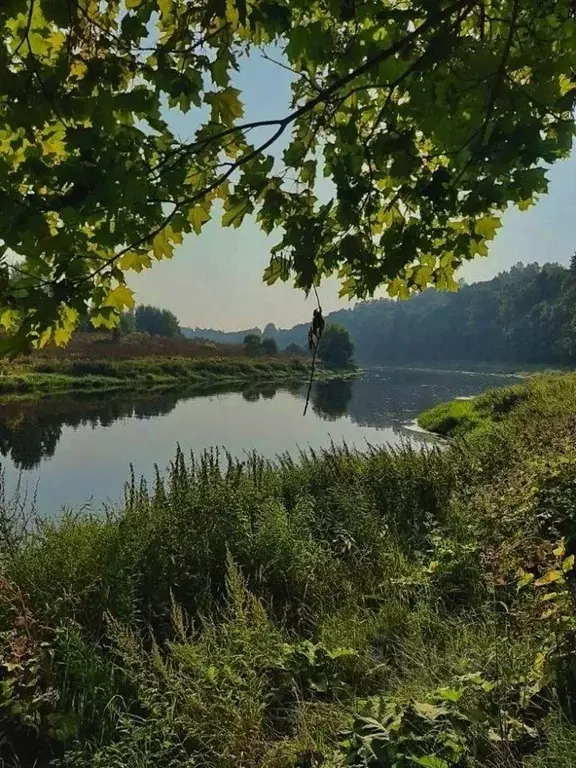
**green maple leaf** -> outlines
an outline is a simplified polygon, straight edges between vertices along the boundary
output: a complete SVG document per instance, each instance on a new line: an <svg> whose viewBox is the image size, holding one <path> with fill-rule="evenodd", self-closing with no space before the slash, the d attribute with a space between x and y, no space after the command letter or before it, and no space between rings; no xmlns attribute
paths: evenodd
<svg viewBox="0 0 576 768"><path fill-rule="evenodd" d="M475 230L476 234L488 240L494 239L496 232L502 225L501 220L495 217L489 216L479 220L475 224Z"/></svg>
<svg viewBox="0 0 576 768"><path fill-rule="evenodd" d="M251 209L251 202L247 199L236 200L233 196L226 201L225 208L225 212L222 218L222 222L224 226L232 226L237 228L241 225L244 218Z"/></svg>
<svg viewBox="0 0 576 768"><path fill-rule="evenodd" d="M108 306L120 311L122 311L125 307L132 308L135 306L134 291L130 289L125 285L121 284L114 289L108 294L104 303L104 306Z"/></svg>
<svg viewBox="0 0 576 768"><path fill-rule="evenodd" d="M211 218L209 213L205 206L201 205L198 205L188 211L188 219L192 225L194 232L199 235L201 232L203 225Z"/></svg>
<svg viewBox="0 0 576 768"><path fill-rule="evenodd" d="M174 245L182 243L182 235L179 233L174 231L171 225L167 225L154 237L152 247L154 256L157 260L168 259L172 259L174 252Z"/></svg>
<svg viewBox="0 0 576 768"><path fill-rule="evenodd" d="M151 266L151 259L148 254L135 251L129 251L120 258L119 265L122 270L131 270L139 273L144 269Z"/></svg>
<svg viewBox="0 0 576 768"><path fill-rule="evenodd" d="M216 121L220 121L227 126L232 126L237 119L242 117L244 113L244 109L242 104L239 99L240 91L234 87L229 87L221 91L215 93L207 94L206 101L212 105L213 117Z"/></svg>

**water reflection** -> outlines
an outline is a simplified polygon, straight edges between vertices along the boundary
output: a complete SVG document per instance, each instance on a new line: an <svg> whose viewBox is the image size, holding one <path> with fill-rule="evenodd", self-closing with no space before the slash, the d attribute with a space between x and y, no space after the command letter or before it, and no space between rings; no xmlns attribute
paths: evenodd
<svg viewBox="0 0 576 768"><path fill-rule="evenodd" d="M326 420L335 421L344 416L348 411L352 396L353 386L353 382L346 380L332 380L334 381L321 382L316 385L311 395L311 399L313 411Z"/></svg>
<svg viewBox="0 0 576 768"><path fill-rule="evenodd" d="M106 399L75 395L32 402L13 402L0 404L0 451L19 471L36 469L41 461L53 457L63 434L63 427L96 429L109 426L119 421L146 420L170 414L181 402L205 398L214 399L214 395L240 391L244 401L260 409L257 403L274 399L281 392L282 396L302 401L302 408L307 394L307 385L277 386L271 384L251 385L233 389L229 387L206 391L174 390L145 394L108 395ZM450 372L437 372L391 369L370 372L355 380L347 381L337 380L315 384L311 396L312 411L322 420L333 422L346 418L358 426L392 430L397 433L420 412L434 404L461 395L465 396L475 394L489 387L507 384L510 379ZM217 420L225 420L224 408L205 402L214 418L213 429L218 427ZM282 436L278 435L278 451L283 451ZM216 442L206 435L207 445ZM259 418L256 409L253 418ZM173 442L181 437L175 434Z"/></svg>
<svg viewBox="0 0 576 768"><path fill-rule="evenodd" d="M170 414L181 400L210 396L234 390L228 386L224 388L214 388L200 392L183 389L172 389L150 393L108 394L105 399L101 396L72 394L63 398L57 397L36 401L16 401L0 404L0 452L4 458L9 458L15 467L22 470L34 470L41 461L53 457L62 435L63 427L89 427L93 429L110 426L120 420L145 420Z"/></svg>

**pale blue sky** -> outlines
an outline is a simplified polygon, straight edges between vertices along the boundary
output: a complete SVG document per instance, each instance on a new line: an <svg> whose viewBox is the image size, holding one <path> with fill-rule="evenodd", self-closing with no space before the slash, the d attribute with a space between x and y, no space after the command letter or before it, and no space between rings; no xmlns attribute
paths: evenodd
<svg viewBox="0 0 576 768"><path fill-rule="evenodd" d="M229 330L260 326L272 321L280 328L309 320L314 303L289 285L264 286L260 277L268 262L270 249L276 240L263 234L253 220L247 218L239 230L222 228L218 220L209 222L200 236L188 236L171 261L159 262L150 270L132 278L129 285L135 290L138 303L150 303L171 309L185 326L211 327ZM524 213L514 210L508 213L487 258L480 258L462 268L459 274L469 282L489 279L519 261L527 263L553 261L566 264L576 249L576 151L570 159L558 164L549 171L550 191L535 207ZM257 56L244 63L235 83L242 91L246 119L255 120L283 117L288 110L291 73ZM320 295L325 312L350 304L337 298L338 288L335 280L321 286ZM182 117L177 124L183 137L191 135L192 117Z"/></svg>

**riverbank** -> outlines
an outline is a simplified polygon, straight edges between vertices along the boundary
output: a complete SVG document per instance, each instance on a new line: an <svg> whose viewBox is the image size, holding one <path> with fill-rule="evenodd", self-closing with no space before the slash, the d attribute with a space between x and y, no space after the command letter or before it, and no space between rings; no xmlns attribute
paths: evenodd
<svg viewBox="0 0 576 768"><path fill-rule="evenodd" d="M171 357L146 357L129 359L33 360L15 363L5 363L0 366L0 395L32 398L72 392L98 392L146 390L176 386L194 387L200 390L216 386L230 386L254 383L304 381L309 374L309 364L300 359L278 358L253 359L246 357L201 358ZM327 377L327 372L320 370L319 377Z"/></svg>
<svg viewBox="0 0 576 768"><path fill-rule="evenodd" d="M99 518L71 514L32 530L23 526L24 512L15 505L4 507L0 528L1 758L7 763L68 768L208 765L215 768L276 768L422 766L429 768L545 768L574 766L576 696L574 582L576 483L576 376L542 377L473 401L474 415L467 424L456 414L459 435L447 450L374 450L364 455L345 449L271 463L255 457L224 469L211 454L189 463L179 454L167 475L148 488L132 480L122 509Z"/></svg>
<svg viewBox="0 0 576 768"><path fill-rule="evenodd" d="M527 383L489 391L476 397L456 400L446 403L442 403L422 413L417 420L418 426L427 431L447 438L477 436L483 432L493 432L501 422L509 424L512 418L515 422L520 419L540 421L545 413L555 414L562 409L576 404L576 396L574 392L576 385L576 376L572 374L550 374L534 377Z"/></svg>
<svg viewBox="0 0 576 768"><path fill-rule="evenodd" d="M462 373L472 375L495 376L499 377L506 376L512 378L524 379L537 375L551 375L570 372L571 368L559 366L553 367L542 364L530 364L512 362L476 361L438 361L433 363L429 362L415 361L411 363L394 363L389 366L366 366L364 370L403 369L433 373L446 372Z"/></svg>

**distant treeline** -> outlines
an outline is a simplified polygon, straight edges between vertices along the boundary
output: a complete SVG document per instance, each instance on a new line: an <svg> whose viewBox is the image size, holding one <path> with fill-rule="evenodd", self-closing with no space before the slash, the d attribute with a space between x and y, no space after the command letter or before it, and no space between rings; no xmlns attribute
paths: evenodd
<svg viewBox="0 0 576 768"><path fill-rule="evenodd" d="M403 302L384 299L360 303L353 308L331 313L328 321L340 324L349 330L355 343L357 360L366 365L463 362L512 362L536 364L576 364L576 256L568 268L555 264L519 264L489 281L463 285L457 293L445 293L430 289ZM263 331L264 336L274 338L281 349L293 344L305 345L308 325L304 324L285 330L270 324ZM259 329L244 330L236 333L227 333L206 329L183 329L184 333L218 342L241 343L247 333L262 333Z"/></svg>

